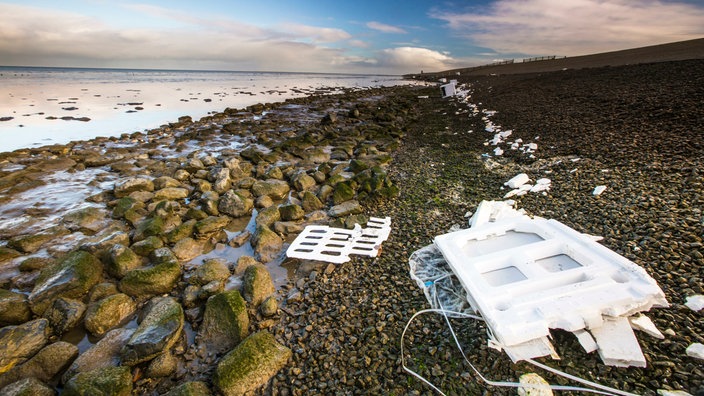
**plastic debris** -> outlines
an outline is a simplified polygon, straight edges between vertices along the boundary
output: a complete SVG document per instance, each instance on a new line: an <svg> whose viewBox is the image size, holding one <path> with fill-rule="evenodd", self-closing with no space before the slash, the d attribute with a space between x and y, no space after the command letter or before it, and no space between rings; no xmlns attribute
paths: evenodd
<svg viewBox="0 0 704 396"><path fill-rule="evenodd" d="M650 318L644 315L642 315L635 317L630 317L629 320L630 324L633 329L639 330L644 332L655 338L661 339L665 338L663 334L657 328Z"/></svg>
<svg viewBox="0 0 704 396"><path fill-rule="evenodd" d="M530 178L529 177L526 173L520 173L512 178L503 185L505 185L513 189L518 188L523 185L529 182Z"/></svg>
<svg viewBox="0 0 704 396"><path fill-rule="evenodd" d="M702 360L704 360L704 344L698 343L693 343L687 347L685 351L687 356L693 357Z"/></svg>
<svg viewBox="0 0 704 396"><path fill-rule="evenodd" d="M355 224L354 230L315 225L307 226L288 248L286 253L288 257L323 261L340 264L350 260L349 254L365 255L371 257L376 257L380 251L382 242L386 240L390 233L391 218L387 217L383 219L371 217L368 222L366 228L362 228L359 224Z"/></svg>
<svg viewBox="0 0 704 396"><path fill-rule="evenodd" d="M704 295L694 295L692 296L688 296L686 299L685 305L692 310L696 312L702 310L704 307Z"/></svg>
<svg viewBox="0 0 704 396"><path fill-rule="evenodd" d="M607 187L603 185L598 185L600 186L595 187L592 193L595 196L597 196L601 194L605 191Z"/></svg>
<svg viewBox="0 0 704 396"><path fill-rule="evenodd" d="M527 373L519 376L519 383L522 385L528 385L525 387L519 387L517 392L519 396L552 396L553 393L548 382L536 373Z"/></svg>
<svg viewBox="0 0 704 396"><path fill-rule="evenodd" d="M684 391L678 390L670 390L658 389L656 393L660 396L693 396L689 393Z"/></svg>
<svg viewBox="0 0 704 396"><path fill-rule="evenodd" d="M449 82L449 83L441 85L440 87L442 95L443 98L452 97L450 96L455 96L456 92L456 81L453 80Z"/></svg>

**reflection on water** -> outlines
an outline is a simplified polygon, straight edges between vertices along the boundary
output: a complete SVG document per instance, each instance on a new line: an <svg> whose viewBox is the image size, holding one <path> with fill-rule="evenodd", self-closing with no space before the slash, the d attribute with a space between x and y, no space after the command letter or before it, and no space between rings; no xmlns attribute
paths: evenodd
<svg viewBox="0 0 704 396"><path fill-rule="evenodd" d="M176 121L180 116L189 115L195 120L212 113L222 111L226 108L242 108L257 103L276 102L317 93L334 93L346 88L363 88L375 86L406 84L399 77L391 76L329 75L323 74L166 71L93 69L32 68L0 67L0 120L0 151L10 151L21 148L89 139L98 136L114 136L155 128L167 123Z"/></svg>

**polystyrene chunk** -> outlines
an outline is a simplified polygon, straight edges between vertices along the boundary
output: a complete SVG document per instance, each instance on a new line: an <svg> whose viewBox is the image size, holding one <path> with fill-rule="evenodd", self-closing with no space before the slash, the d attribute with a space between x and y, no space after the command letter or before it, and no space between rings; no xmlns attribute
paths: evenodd
<svg viewBox="0 0 704 396"><path fill-rule="evenodd" d="M704 360L704 345L700 343L694 343L692 344L686 348L685 352L686 352L687 356L693 357L702 360Z"/></svg>
<svg viewBox="0 0 704 396"><path fill-rule="evenodd" d="M590 353L598 349L598 347L593 337L585 330L579 330L572 333L577 337L577 338L581 346L584 348L585 352Z"/></svg>
<svg viewBox="0 0 704 396"><path fill-rule="evenodd" d="M520 173L512 178L503 185L505 185L513 189L518 188L522 185L528 182L530 179L528 175L524 173Z"/></svg>
<svg viewBox="0 0 704 396"><path fill-rule="evenodd" d="M627 318L623 317L605 319L604 324L600 327L590 330L597 343L599 355L604 363L608 365L620 367L627 367L631 366L640 367L646 367L646 361Z"/></svg>
<svg viewBox="0 0 704 396"><path fill-rule="evenodd" d="M635 317L630 317L629 320L632 328L642 331L656 338L661 339L665 338L663 334L657 328L650 318L644 315L640 315Z"/></svg>
<svg viewBox="0 0 704 396"><path fill-rule="evenodd" d="M595 187L592 193L595 196L597 196L601 194L605 191L607 187L603 185L598 185L600 186Z"/></svg>
<svg viewBox="0 0 704 396"><path fill-rule="evenodd" d="M704 295L694 295L692 296L688 296L686 299L685 305L694 311L699 311L703 309L704 307Z"/></svg>

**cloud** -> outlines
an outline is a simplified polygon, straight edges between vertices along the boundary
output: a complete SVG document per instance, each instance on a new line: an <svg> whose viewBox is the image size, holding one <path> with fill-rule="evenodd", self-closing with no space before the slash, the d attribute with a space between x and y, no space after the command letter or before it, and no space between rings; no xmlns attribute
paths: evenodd
<svg viewBox="0 0 704 396"><path fill-rule="evenodd" d="M430 71L430 70L437 71L450 69L458 66L458 61L447 54L424 48L416 47L396 47L381 51L379 58L380 63L386 66L401 70L405 73L417 72L421 70Z"/></svg>
<svg viewBox="0 0 704 396"><path fill-rule="evenodd" d="M350 40L348 41L349 45L350 45L357 48L366 48L370 47L370 44L364 41L355 39L354 40Z"/></svg>
<svg viewBox="0 0 704 396"><path fill-rule="evenodd" d="M386 33L404 34L408 32L407 31L399 27L394 26L373 21L366 23L366 25L368 28Z"/></svg>
<svg viewBox="0 0 704 396"><path fill-rule="evenodd" d="M295 24L287 24L283 26L284 30L300 38L307 38L311 39L315 42L328 43L350 39L352 36L343 30L335 28L326 28Z"/></svg>
<svg viewBox="0 0 704 396"><path fill-rule="evenodd" d="M430 16L447 22L447 26L462 36L472 40L476 45L492 49L500 53L515 53L537 55L577 55L630 48L698 38L704 36L704 7L675 1L643 0L638 1L620 0L500 0L483 9L476 9L472 12L457 13L434 10Z"/></svg>

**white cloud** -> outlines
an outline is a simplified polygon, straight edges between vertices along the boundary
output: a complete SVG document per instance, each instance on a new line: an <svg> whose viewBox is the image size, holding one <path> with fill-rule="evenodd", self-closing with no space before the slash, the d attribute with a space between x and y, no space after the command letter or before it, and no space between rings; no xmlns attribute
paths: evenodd
<svg viewBox="0 0 704 396"><path fill-rule="evenodd" d="M295 24L283 25L284 30L300 38L306 38L311 39L315 42L328 43L350 39L352 36L343 30L335 28L316 27L312 26Z"/></svg>
<svg viewBox="0 0 704 396"><path fill-rule="evenodd" d="M396 47L381 51L379 58L381 64L402 70L405 73L417 72L421 70L430 71L438 71L450 69L457 66L457 60L443 53L424 48L416 47Z"/></svg>
<svg viewBox="0 0 704 396"><path fill-rule="evenodd" d="M675 1L643 0L636 1L624 0L500 0L493 3L486 9L474 12L458 13L434 11L430 16L446 21L449 27L470 39L479 46L490 48L500 53L518 53L538 55L577 55L644 46L704 37L704 7Z"/></svg>
<svg viewBox="0 0 704 396"><path fill-rule="evenodd" d="M386 33L404 34L408 32L407 31L399 27L381 23L379 22L371 21L366 24L368 28Z"/></svg>
<svg viewBox="0 0 704 396"><path fill-rule="evenodd" d="M350 45L357 48L366 48L370 47L370 44L364 41L355 39L354 40L350 40L348 41L349 45Z"/></svg>

